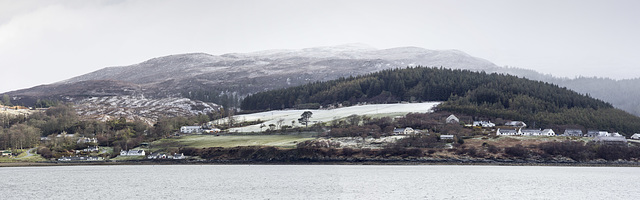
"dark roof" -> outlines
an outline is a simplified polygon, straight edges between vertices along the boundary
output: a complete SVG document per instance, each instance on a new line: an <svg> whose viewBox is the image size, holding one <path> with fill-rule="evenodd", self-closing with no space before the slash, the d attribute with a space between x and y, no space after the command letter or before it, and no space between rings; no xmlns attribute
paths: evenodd
<svg viewBox="0 0 640 200"><path fill-rule="evenodd" d="M500 129L499 131L502 133L517 133L517 130L513 129Z"/></svg>
<svg viewBox="0 0 640 200"><path fill-rule="evenodd" d="M405 128L394 128L394 132L404 132Z"/></svg>

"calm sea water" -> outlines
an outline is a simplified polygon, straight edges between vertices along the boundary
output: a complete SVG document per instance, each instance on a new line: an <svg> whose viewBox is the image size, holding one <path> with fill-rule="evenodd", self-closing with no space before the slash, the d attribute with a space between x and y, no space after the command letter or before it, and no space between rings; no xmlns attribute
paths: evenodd
<svg viewBox="0 0 640 200"><path fill-rule="evenodd" d="M72 166L0 168L0 199L640 199L640 168L628 167L569 167L509 166L358 166L324 165L158 165L156 166Z"/></svg>

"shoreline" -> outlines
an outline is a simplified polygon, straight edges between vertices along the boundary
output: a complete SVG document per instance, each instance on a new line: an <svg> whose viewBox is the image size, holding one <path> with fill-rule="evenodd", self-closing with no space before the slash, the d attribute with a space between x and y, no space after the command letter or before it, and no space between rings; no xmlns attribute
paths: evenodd
<svg viewBox="0 0 640 200"><path fill-rule="evenodd" d="M241 160L140 160L118 161L96 161L64 162L51 161L43 162L14 162L0 163L0 168L5 167L36 167L59 166L75 166L128 165L396 165L400 166L419 165L466 165L489 166L553 166L576 167L640 167L640 162L626 161L608 161L604 162L600 161L578 162L539 161L515 160L489 160L483 159L479 160L461 159L443 159L435 160L413 159L369 159L347 160L342 159L320 160L310 160L286 161L267 161L257 160L253 161Z"/></svg>

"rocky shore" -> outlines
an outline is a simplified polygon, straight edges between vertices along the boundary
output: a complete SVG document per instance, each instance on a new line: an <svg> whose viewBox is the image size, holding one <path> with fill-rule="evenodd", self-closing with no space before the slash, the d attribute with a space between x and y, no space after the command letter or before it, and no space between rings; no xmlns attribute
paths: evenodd
<svg viewBox="0 0 640 200"><path fill-rule="evenodd" d="M37 162L22 162L0 163L0 167L17 167L40 166L65 166L88 165L204 165L208 164L217 165L317 165L494 165L517 166L582 166L605 167L640 167L640 162L621 160L615 161L597 160L581 162L568 159L564 160L521 159L496 159L474 158L411 158L388 158L384 159L370 158L321 159L310 159L302 158L294 160L196 160L137 160L115 161L97 161L89 162L85 161L71 162L59 162L55 161Z"/></svg>

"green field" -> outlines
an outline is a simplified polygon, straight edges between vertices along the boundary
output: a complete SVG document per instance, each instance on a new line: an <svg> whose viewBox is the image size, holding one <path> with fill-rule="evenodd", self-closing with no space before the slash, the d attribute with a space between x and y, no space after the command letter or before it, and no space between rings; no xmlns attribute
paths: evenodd
<svg viewBox="0 0 640 200"><path fill-rule="evenodd" d="M47 161L43 157L38 154L35 154L35 150L34 149L31 156L26 156L28 155L26 150L15 150L19 152L19 155L12 157L6 156L0 157L0 162L6 163L7 162L30 162L43 161Z"/></svg>
<svg viewBox="0 0 640 200"><path fill-rule="evenodd" d="M314 139L311 134L298 134L294 135L224 135L220 136L208 135L192 135L158 140L151 143L150 148L151 151L166 151L166 149L173 147L192 147L196 148L217 147L257 146L271 146L285 148L294 148L298 142Z"/></svg>

